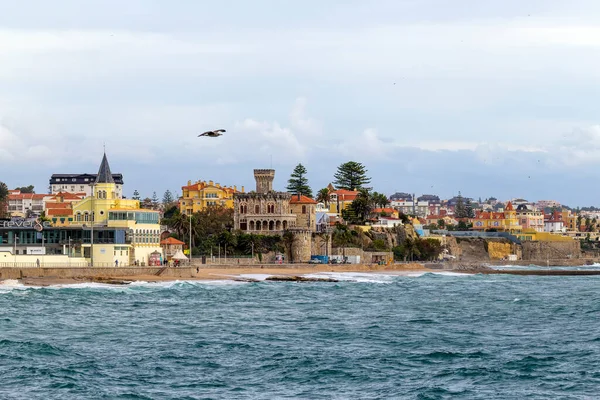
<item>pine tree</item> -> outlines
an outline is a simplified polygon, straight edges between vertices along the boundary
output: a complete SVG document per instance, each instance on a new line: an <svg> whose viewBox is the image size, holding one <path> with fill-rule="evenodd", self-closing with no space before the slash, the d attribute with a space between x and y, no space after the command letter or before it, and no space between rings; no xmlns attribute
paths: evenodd
<svg viewBox="0 0 600 400"><path fill-rule="evenodd" d="M134 200L138 200L139 202L140 198L140 195L137 189L135 190L134 190L132 198Z"/></svg>
<svg viewBox="0 0 600 400"><path fill-rule="evenodd" d="M0 181L0 217L5 217L8 212L8 202L7 200L9 191L7 185L3 182Z"/></svg>
<svg viewBox="0 0 600 400"><path fill-rule="evenodd" d="M307 170L302 164L298 164L294 169L288 182L287 191L293 194L300 194L312 198L312 190L308 184L308 180L305 175L307 174Z"/></svg>
<svg viewBox="0 0 600 400"><path fill-rule="evenodd" d="M174 199L172 193L169 191L171 190L166 190L163 196L162 202L165 207L170 205L170 204L174 202Z"/></svg>
<svg viewBox="0 0 600 400"><path fill-rule="evenodd" d="M158 198L156 192L153 192L152 201L152 209L157 210L159 206L159 203Z"/></svg>
<svg viewBox="0 0 600 400"><path fill-rule="evenodd" d="M468 197L465 203L465 213L467 218L474 218L474 213L473 206L471 201Z"/></svg>
<svg viewBox="0 0 600 400"><path fill-rule="evenodd" d="M355 190L362 188L372 180L367 175L367 169L361 163L350 161L340 165L337 170L334 176L335 179L334 184L338 189Z"/></svg>
<svg viewBox="0 0 600 400"><path fill-rule="evenodd" d="M460 192L459 193L457 198L457 202L455 206L455 210L454 215L455 213L456 218L463 218L467 217L467 213L463 198Z"/></svg>

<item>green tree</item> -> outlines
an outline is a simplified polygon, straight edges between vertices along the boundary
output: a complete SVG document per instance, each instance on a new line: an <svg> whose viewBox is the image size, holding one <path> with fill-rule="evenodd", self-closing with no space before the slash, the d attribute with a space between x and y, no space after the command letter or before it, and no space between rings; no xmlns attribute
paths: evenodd
<svg viewBox="0 0 600 400"><path fill-rule="evenodd" d="M6 184L5 183L0 181L0 202L2 202L6 200L8 196L9 190Z"/></svg>
<svg viewBox="0 0 600 400"><path fill-rule="evenodd" d="M156 192L153 192L151 207L153 210L157 210L159 207L159 201Z"/></svg>
<svg viewBox="0 0 600 400"><path fill-rule="evenodd" d="M307 170L302 164L298 164L294 169L288 182L287 191L294 194L300 194L312 198L312 190L308 184L308 179L306 178Z"/></svg>
<svg viewBox="0 0 600 400"><path fill-rule="evenodd" d="M354 212L356 216L357 221L355 222L363 223L369 218L374 206L373 198L367 189L361 189L355 199L351 204L351 207Z"/></svg>
<svg viewBox="0 0 600 400"><path fill-rule="evenodd" d="M582 215L578 215L577 220L577 228L576 226L577 231L580 231L581 229L581 227L583 219Z"/></svg>
<svg viewBox="0 0 600 400"><path fill-rule="evenodd" d="M474 218L474 211L471 199L467 198L466 202L465 203L465 213L467 218Z"/></svg>
<svg viewBox="0 0 600 400"><path fill-rule="evenodd" d="M134 190L132 198L134 200L138 200L139 202L140 198L140 195L137 189L135 190Z"/></svg>
<svg viewBox="0 0 600 400"><path fill-rule="evenodd" d="M460 192L459 193L457 199L457 200L454 213L456 218L466 218L467 216L467 212L463 198Z"/></svg>
<svg viewBox="0 0 600 400"><path fill-rule="evenodd" d="M144 209L153 209L153 204L152 199L151 199L147 197L140 202L140 207Z"/></svg>
<svg viewBox="0 0 600 400"><path fill-rule="evenodd" d="M323 203L327 206L329 206L329 189L327 188L322 188L324 189L321 189L317 192L317 196L316 201L319 202Z"/></svg>
<svg viewBox="0 0 600 400"><path fill-rule="evenodd" d="M2 217L6 217L8 214L8 195L9 191L7 185L3 182L0 181L0 218Z"/></svg>
<svg viewBox="0 0 600 400"><path fill-rule="evenodd" d="M34 186L32 185L28 185L30 186L20 187L15 188L15 190L19 190L22 193L29 193L27 194L35 193L34 190Z"/></svg>
<svg viewBox="0 0 600 400"><path fill-rule="evenodd" d="M167 207L174 203L174 198L170 190L166 190L163 196L162 202L164 207Z"/></svg>
<svg viewBox="0 0 600 400"><path fill-rule="evenodd" d="M340 165L334 175L334 184L338 189L355 190L363 188L367 184L372 180L367 176L367 169L360 163L354 161L350 161Z"/></svg>
<svg viewBox="0 0 600 400"><path fill-rule="evenodd" d="M371 197L374 205L381 208L385 208L386 206L390 204L390 202L386 195L381 193L375 192L371 195Z"/></svg>
<svg viewBox="0 0 600 400"><path fill-rule="evenodd" d="M440 219L437 221L437 225L440 229L444 229L445 227L445 223L444 219Z"/></svg>

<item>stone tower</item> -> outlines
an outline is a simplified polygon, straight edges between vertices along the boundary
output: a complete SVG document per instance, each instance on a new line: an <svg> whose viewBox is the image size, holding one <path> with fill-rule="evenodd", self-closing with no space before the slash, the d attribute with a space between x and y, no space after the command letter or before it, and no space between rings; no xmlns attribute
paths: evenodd
<svg viewBox="0 0 600 400"><path fill-rule="evenodd" d="M273 182L275 174L275 170L271 169L254 169L254 175L256 182L256 193L268 193L273 191Z"/></svg>

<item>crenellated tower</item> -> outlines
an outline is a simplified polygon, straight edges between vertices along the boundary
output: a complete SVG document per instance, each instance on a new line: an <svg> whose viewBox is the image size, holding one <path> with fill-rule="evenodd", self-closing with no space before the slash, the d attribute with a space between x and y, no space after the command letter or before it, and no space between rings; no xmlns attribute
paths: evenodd
<svg viewBox="0 0 600 400"><path fill-rule="evenodd" d="M273 184L275 173L275 169L254 169L254 175L256 182L256 193L268 193L273 191Z"/></svg>

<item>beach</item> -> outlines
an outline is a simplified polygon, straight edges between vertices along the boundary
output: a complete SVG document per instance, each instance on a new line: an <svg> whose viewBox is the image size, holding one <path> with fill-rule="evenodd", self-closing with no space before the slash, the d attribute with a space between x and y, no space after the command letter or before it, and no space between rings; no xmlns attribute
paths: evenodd
<svg viewBox="0 0 600 400"><path fill-rule="evenodd" d="M364 273L383 273L393 275L400 275L418 272L433 272L434 270L425 267L421 264L415 264L369 265L360 264L332 265L290 264L284 265L228 265L196 267L167 268L162 274L158 275L151 268L137 269L135 274L126 269L87 268L83 269L23 269L24 273L20 280L24 285L33 286L46 286L87 282L99 282L115 284L140 281L149 282L188 280L206 281L211 280L251 280L253 276L301 276L319 273L343 273L347 272Z"/></svg>

